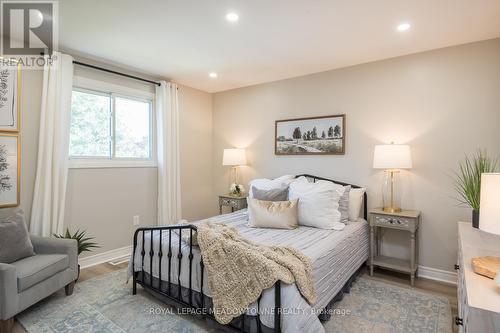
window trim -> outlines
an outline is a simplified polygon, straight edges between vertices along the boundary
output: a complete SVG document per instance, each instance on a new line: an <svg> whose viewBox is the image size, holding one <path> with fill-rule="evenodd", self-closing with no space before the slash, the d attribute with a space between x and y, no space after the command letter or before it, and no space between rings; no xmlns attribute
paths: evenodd
<svg viewBox="0 0 500 333"><path fill-rule="evenodd" d="M86 92L109 97L111 98L110 131L110 157L94 156L68 156L68 168L73 169L96 168L148 168L157 167L156 129L156 116L154 100L155 95L152 93L127 87L117 85L92 79L74 76L74 80L72 90ZM116 143L114 139L115 131L115 97L134 100L149 103L150 107L150 158L127 158L114 156L116 152L115 147Z"/></svg>

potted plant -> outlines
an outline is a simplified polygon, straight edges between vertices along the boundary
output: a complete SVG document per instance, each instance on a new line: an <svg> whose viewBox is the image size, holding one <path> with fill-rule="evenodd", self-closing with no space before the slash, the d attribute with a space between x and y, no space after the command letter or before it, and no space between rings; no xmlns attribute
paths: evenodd
<svg viewBox="0 0 500 333"><path fill-rule="evenodd" d="M469 206L472 208L472 224L474 228L478 228L479 226L480 191L481 179L481 173L487 173L496 172L498 164L496 159L489 157L486 152L479 150L476 154L471 157L466 155L463 161L459 162L459 168L456 174L456 189L459 195L458 199L461 204Z"/></svg>
<svg viewBox="0 0 500 333"><path fill-rule="evenodd" d="M93 237L86 237L86 231L80 231L79 229L73 234L70 233L69 228L67 228L65 233L60 235L54 234L52 235L57 238L70 239L75 239L78 244L78 255L84 252L88 252L95 248L99 248L96 242L92 242ZM77 281L80 274L80 266L78 263L78 274Z"/></svg>

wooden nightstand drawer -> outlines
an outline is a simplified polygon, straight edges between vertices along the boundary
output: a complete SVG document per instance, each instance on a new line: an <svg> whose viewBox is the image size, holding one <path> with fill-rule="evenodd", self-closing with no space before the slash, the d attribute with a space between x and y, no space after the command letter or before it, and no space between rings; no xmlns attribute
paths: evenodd
<svg viewBox="0 0 500 333"><path fill-rule="evenodd" d="M219 202L220 214L222 214L222 207L225 206L231 207L232 212L243 209L247 207L247 201L246 197L235 197L223 195L219 195Z"/></svg>
<svg viewBox="0 0 500 333"><path fill-rule="evenodd" d="M420 220L420 212L416 211L404 211L397 213L391 213L385 212L381 209L372 209L370 212L370 224L371 226L397 229L411 231L409 232L414 232L418 229Z"/></svg>
<svg viewBox="0 0 500 333"><path fill-rule="evenodd" d="M220 200L219 204L225 206L234 206L232 207L236 206L236 202L234 200L225 198L220 198Z"/></svg>
<svg viewBox="0 0 500 333"><path fill-rule="evenodd" d="M374 225L384 226L391 227L400 227L406 229L412 227L412 220L402 217L398 217L382 215L374 215L374 222L373 220Z"/></svg>

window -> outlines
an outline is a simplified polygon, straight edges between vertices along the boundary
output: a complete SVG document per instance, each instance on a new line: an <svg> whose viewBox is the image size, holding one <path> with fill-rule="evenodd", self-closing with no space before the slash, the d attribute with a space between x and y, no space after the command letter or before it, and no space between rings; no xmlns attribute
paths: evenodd
<svg viewBox="0 0 500 333"><path fill-rule="evenodd" d="M70 157L102 157L106 158L111 156L111 142L110 138L111 134L111 99L109 95L74 90L72 94L70 137L70 149L69 153Z"/></svg>
<svg viewBox="0 0 500 333"><path fill-rule="evenodd" d="M70 159L70 167L104 167L133 166L149 166L153 165L152 100L112 93L108 93L78 88L74 88L72 93L69 153Z"/></svg>
<svg viewBox="0 0 500 333"><path fill-rule="evenodd" d="M150 103L142 101L128 99L120 97L116 97L114 101L115 105L115 156L122 158L151 158L150 143Z"/></svg>

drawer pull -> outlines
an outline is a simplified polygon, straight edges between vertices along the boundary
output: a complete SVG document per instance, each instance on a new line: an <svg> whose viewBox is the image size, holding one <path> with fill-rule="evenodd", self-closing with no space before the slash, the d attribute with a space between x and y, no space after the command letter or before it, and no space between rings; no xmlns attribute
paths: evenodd
<svg viewBox="0 0 500 333"><path fill-rule="evenodd" d="M455 324L458 326L463 326L463 319L458 317L457 315L455 318Z"/></svg>
<svg viewBox="0 0 500 333"><path fill-rule="evenodd" d="M459 270L460 268L460 266L456 264L455 263L454 268L455 270Z"/></svg>

